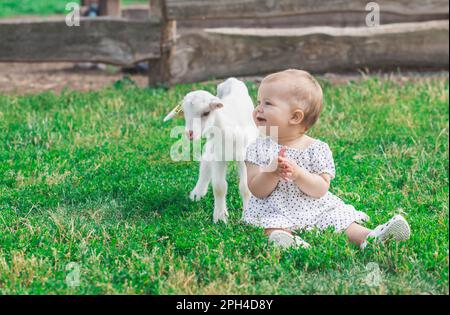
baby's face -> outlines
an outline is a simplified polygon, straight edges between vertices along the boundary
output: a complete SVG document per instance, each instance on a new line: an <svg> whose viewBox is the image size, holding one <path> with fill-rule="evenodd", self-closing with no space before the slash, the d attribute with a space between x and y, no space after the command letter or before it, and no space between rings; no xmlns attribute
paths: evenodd
<svg viewBox="0 0 450 315"><path fill-rule="evenodd" d="M254 121L258 127L271 127L275 126L278 127L278 133L289 126L289 120L291 116L291 107L289 103L288 90L283 83L273 82L266 83L262 82L258 91L258 102L253 114Z"/></svg>

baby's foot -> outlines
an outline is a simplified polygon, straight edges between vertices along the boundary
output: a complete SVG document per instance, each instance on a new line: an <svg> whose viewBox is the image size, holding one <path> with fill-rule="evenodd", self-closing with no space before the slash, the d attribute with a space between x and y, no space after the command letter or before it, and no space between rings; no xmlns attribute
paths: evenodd
<svg viewBox="0 0 450 315"><path fill-rule="evenodd" d="M362 249L366 247L368 238L373 238L377 242L384 242L392 239L397 241L401 241L409 239L410 235L410 228L408 222L400 215L396 215L390 220L386 223L382 225L377 226L374 230L369 233L365 242L361 246Z"/></svg>
<svg viewBox="0 0 450 315"><path fill-rule="evenodd" d="M298 236L294 236L291 234L285 231L281 230L274 230L269 236L269 242L277 246L279 246L285 248L291 248L289 247L297 248L301 247L305 249L310 247L310 244L309 244L303 240Z"/></svg>

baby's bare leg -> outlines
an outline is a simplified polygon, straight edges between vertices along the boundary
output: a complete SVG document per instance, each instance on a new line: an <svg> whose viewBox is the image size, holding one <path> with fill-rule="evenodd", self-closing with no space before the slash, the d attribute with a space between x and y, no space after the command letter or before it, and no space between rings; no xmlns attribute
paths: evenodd
<svg viewBox="0 0 450 315"><path fill-rule="evenodd" d="M371 230L364 227L354 222L345 230L345 232L348 237L350 242L359 246L364 243L368 235L371 231Z"/></svg>

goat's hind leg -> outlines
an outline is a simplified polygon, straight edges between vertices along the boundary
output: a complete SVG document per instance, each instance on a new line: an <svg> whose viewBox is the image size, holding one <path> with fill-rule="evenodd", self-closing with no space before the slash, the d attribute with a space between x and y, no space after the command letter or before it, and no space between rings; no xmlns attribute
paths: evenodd
<svg viewBox="0 0 450 315"><path fill-rule="evenodd" d="M211 161L201 160L200 162L200 166L199 177L196 185L192 191L190 193L190 199L194 201L198 201L199 200L207 194L209 183L211 179Z"/></svg>

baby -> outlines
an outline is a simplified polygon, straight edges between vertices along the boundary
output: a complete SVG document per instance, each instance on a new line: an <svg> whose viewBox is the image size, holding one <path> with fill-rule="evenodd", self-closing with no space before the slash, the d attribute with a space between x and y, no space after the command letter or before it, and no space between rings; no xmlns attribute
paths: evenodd
<svg viewBox="0 0 450 315"><path fill-rule="evenodd" d="M258 93L258 104L253 113L253 118L257 126L266 132L266 136L260 137L247 148L246 159L248 183L252 196L243 217L245 222L265 228L265 232L270 242L283 247L294 246L308 248L309 244L292 232L317 228L321 230L332 226L337 231L344 231L351 242L364 248L369 237L382 242L389 239L406 240L410 235L410 229L406 220L400 215L394 216L390 221L371 230L361 224L369 219L366 214L345 203L339 198L328 191L331 181L335 175L334 161L329 147L325 142L309 137L306 133L317 121L322 109L323 94L320 85L308 72L291 69L267 76L261 83ZM277 138L270 134L275 127L277 131Z"/></svg>

